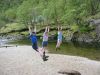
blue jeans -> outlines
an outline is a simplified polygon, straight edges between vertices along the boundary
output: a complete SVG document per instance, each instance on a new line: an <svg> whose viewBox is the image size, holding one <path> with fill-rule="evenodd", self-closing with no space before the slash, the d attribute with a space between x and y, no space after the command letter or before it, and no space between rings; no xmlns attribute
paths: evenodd
<svg viewBox="0 0 100 75"><path fill-rule="evenodd" d="M48 41L43 41L42 43L42 47L47 47L48 43Z"/></svg>

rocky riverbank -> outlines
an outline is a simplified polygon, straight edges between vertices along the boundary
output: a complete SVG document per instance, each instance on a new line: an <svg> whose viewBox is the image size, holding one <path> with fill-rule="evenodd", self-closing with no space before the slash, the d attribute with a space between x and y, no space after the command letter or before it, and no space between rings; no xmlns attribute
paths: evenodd
<svg viewBox="0 0 100 75"><path fill-rule="evenodd" d="M98 42L99 44L100 40L100 19L94 20L96 19L93 19L87 22L89 23L88 26L89 27L92 29L86 31L86 29L85 31L83 27L83 30L80 29L79 31L79 28L76 26L68 27L67 25L63 25L62 28L63 38L64 42L67 41L65 42L70 41L84 42L89 43L94 42ZM28 29L24 27L23 29L15 30L13 29L15 28L12 28L12 30L8 32L4 32L0 33L0 39L14 40L19 39L17 40L24 38L28 36ZM54 26L50 27L49 38L49 40L56 40L57 38L57 30L56 26L52 25ZM43 33L45 29L45 26L41 27L37 26L37 35L40 37L42 37ZM8 28L2 29L1 27L1 30L5 30ZM14 27L15 26L11 26L13 27ZM85 32L83 32L84 30Z"/></svg>
<svg viewBox="0 0 100 75"><path fill-rule="evenodd" d="M16 47L2 48L0 48L0 75L65 75L63 74L58 73L61 72L67 72L71 70L77 71L78 72L82 75L100 75L100 62L98 61L89 60L89 59L81 57L73 56L64 55L54 54L48 54L47 52L47 56L49 56L48 61L43 62L43 61L40 56L39 53L35 52L31 47L32 46L20 46Z"/></svg>
<svg viewBox="0 0 100 75"><path fill-rule="evenodd" d="M17 40L20 40L26 37L23 35L18 34L16 35L4 35L0 36L0 44L4 44L9 42Z"/></svg>

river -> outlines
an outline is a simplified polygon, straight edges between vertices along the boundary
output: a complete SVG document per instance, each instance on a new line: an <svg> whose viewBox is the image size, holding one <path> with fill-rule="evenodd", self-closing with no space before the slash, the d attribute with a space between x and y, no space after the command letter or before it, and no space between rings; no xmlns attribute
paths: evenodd
<svg viewBox="0 0 100 75"><path fill-rule="evenodd" d="M61 49L56 51L55 49L56 45L56 42L51 42L49 41L48 45L48 49L50 53L57 54L71 55L75 56L79 56L86 57L90 59L97 60L99 61L100 59L100 44L99 44L95 46L95 44L98 44L96 43L89 44L87 43L79 43L75 42L77 43L73 42L75 43L70 42L62 43L61 48ZM24 40L19 40L11 42L10 43L10 44L25 45L31 45L31 41L27 39L22 39ZM38 42L39 47L41 47L41 45L42 41L40 39Z"/></svg>

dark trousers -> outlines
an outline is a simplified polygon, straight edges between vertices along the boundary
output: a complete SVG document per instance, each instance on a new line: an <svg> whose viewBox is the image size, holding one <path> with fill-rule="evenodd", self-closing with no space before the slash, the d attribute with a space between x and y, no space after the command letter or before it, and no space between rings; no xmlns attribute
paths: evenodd
<svg viewBox="0 0 100 75"><path fill-rule="evenodd" d="M32 43L32 48L37 51L38 51L38 48L37 43Z"/></svg>

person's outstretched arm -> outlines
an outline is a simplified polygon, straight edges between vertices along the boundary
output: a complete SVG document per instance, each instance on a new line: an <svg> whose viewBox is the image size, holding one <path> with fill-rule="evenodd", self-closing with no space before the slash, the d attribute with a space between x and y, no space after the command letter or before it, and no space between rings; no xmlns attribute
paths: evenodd
<svg viewBox="0 0 100 75"><path fill-rule="evenodd" d="M61 25L60 30L62 30L62 26Z"/></svg>
<svg viewBox="0 0 100 75"><path fill-rule="evenodd" d="M60 28L58 25L58 30L59 32Z"/></svg>
<svg viewBox="0 0 100 75"><path fill-rule="evenodd" d="M34 26L34 31L36 34L36 26Z"/></svg>
<svg viewBox="0 0 100 75"><path fill-rule="evenodd" d="M32 30L31 26L28 26L29 32L30 35L32 32L31 28Z"/></svg>
<svg viewBox="0 0 100 75"><path fill-rule="evenodd" d="M48 25L47 30L48 33L50 31L50 27Z"/></svg>
<svg viewBox="0 0 100 75"><path fill-rule="evenodd" d="M48 27L46 27L45 30L46 33L48 31Z"/></svg>

